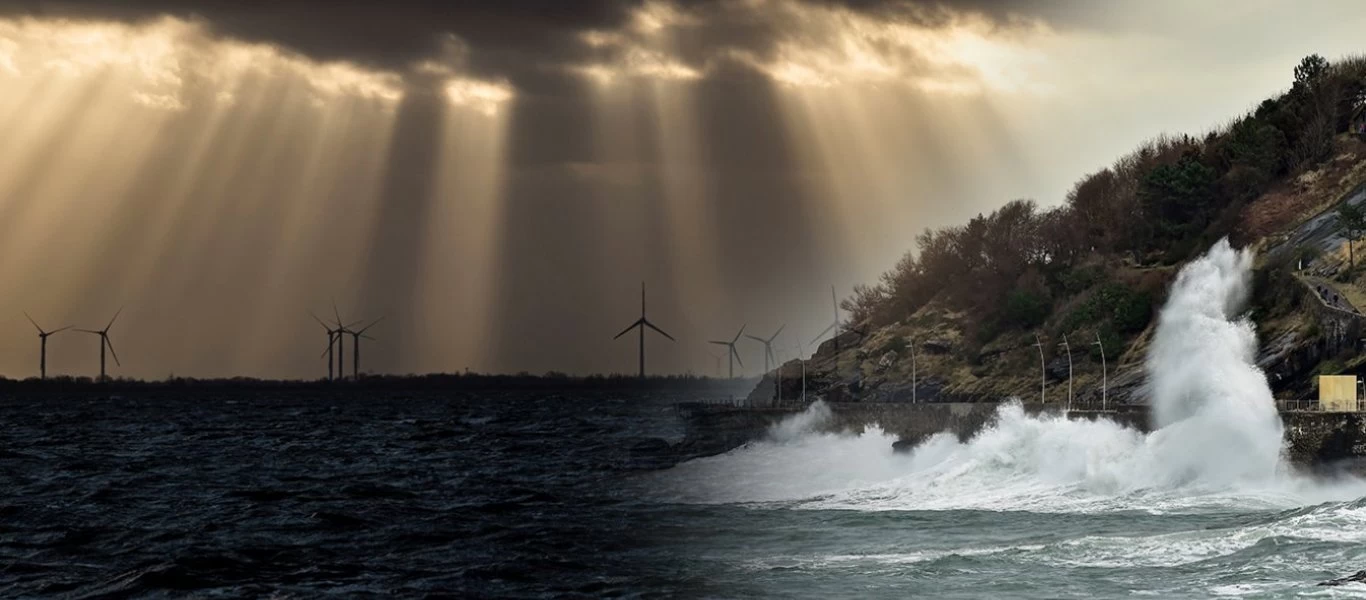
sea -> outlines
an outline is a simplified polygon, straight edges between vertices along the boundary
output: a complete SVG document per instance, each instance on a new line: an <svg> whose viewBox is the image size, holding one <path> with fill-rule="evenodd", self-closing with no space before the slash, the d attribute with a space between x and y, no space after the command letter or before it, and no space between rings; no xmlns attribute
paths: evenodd
<svg viewBox="0 0 1366 600"><path fill-rule="evenodd" d="M1366 597L1366 584L1327 588L1315 584L1366 568L1366 491L1354 481L1321 481L1285 474L1265 485L1227 486L1139 474L1148 439L1115 425L1032 416L1004 404L997 424L970 441L936 436L908 454L892 451L893 437L875 429L859 434L818 432L823 413L819 403L754 442L717 456L685 458L668 451L684 435L673 404L706 398L694 392L535 392L312 396L308 397L17 399L0 400L0 598L601 598L1051 598Z"/></svg>
<svg viewBox="0 0 1366 600"><path fill-rule="evenodd" d="M436 598L589 597L687 594L695 575L663 560L668 541L653 534L673 510L631 493L624 481L671 465L667 443L680 435L672 410L676 393L540 392L264 394L203 398L191 394L78 398L9 398L0 400L0 598L236 598L393 597Z"/></svg>
<svg viewBox="0 0 1366 600"><path fill-rule="evenodd" d="M1243 315L1253 255L1222 242L1180 271L1159 319L1145 365L1154 431L1144 433L1109 422L1029 414L1005 397L991 425L967 439L939 433L900 453L892 448L898 437L873 426L858 434L833 429L830 407L817 400L742 446L711 456L689 456L677 403L718 400L706 390L545 388L523 390L258 392L0 397L0 598L1008 598L1221 598L1366 597L1366 584L1318 585L1366 569L1366 481L1347 475L1331 478L1302 471L1284 459L1284 431L1265 377L1257 367L1255 326Z"/></svg>

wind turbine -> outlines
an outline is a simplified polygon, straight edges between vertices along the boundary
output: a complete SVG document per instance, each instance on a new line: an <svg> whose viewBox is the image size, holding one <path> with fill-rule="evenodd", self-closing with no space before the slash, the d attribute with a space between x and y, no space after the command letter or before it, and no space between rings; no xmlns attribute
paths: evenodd
<svg viewBox="0 0 1366 600"><path fill-rule="evenodd" d="M339 329L334 329L328 325L315 314L309 313L324 329L328 336L328 344L326 350L321 354L327 358L328 370L328 381L335 380L334 368L338 365L333 360L334 347L340 334Z"/></svg>
<svg viewBox="0 0 1366 600"><path fill-rule="evenodd" d="M729 378L734 380L734 366L736 362L739 362L743 369L743 363L736 348L736 344L743 333L745 326L743 324L739 331L731 341L710 341L709 343L718 345L727 346L729 350Z"/></svg>
<svg viewBox="0 0 1366 600"><path fill-rule="evenodd" d="M336 367L337 379L344 380L344 342L343 335L351 332L349 327L360 323L359 321L349 326L342 321L334 299L332 306L334 310L334 314L336 327L336 347L337 345Z"/></svg>
<svg viewBox="0 0 1366 600"><path fill-rule="evenodd" d="M117 366L121 366L120 362L109 338L108 332L121 313L122 309L121 307L103 330L95 330L77 329L77 331L98 335L100 338L100 381L107 381L106 368L106 356L105 351L107 346L109 352L113 357Z"/></svg>
<svg viewBox="0 0 1366 600"><path fill-rule="evenodd" d="M716 377L719 379L721 372L720 364L721 358L720 356L708 351L708 355L714 359L715 363L715 367Z"/></svg>
<svg viewBox="0 0 1366 600"><path fill-rule="evenodd" d="M765 351L764 357L765 363L764 372L766 373L772 369L771 363L777 361L773 349L773 343L786 326L782 325L771 337L767 339L752 335L747 335L748 338L759 342L764 345Z"/></svg>
<svg viewBox="0 0 1366 600"><path fill-rule="evenodd" d="M791 337L797 345L798 355L798 359L801 364L802 379L801 386L801 393L800 402L804 404L806 399L806 359L804 346L794 333Z"/></svg>
<svg viewBox="0 0 1366 600"><path fill-rule="evenodd" d="M345 331L353 336L353 381L359 381L359 361L360 363L359 340L363 337L366 339L374 340L374 338L364 333L380 322L386 317L381 317L357 331Z"/></svg>
<svg viewBox="0 0 1366 600"><path fill-rule="evenodd" d="M835 343L835 352L839 353L839 328L841 324L839 316L839 308L834 285L831 289L832 295L832 304L834 319L832 323L812 340L812 345L817 344L818 341L828 333L833 332L832 338ZM846 329L862 334L863 332L856 330L846 326Z"/></svg>
<svg viewBox="0 0 1366 600"><path fill-rule="evenodd" d="M646 318L645 285L643 281L641 284L641 317L612 339L616 340L632 330L639 328L639 352L638 375L641 379L645 379L645 329L648 327L672 341L677 341L673 337L656 326Z"/></svg>
<svg viewBox="0 0 1366 600"><path fill-rule="evenodd" d="M342 322L335 302L333 302L335 328L327 324L315 314L310 312L311 316L325 329L328 335L328 348L321 354L327 357L329 369L329 380L344 379L344 334L353 333L350 328L359 325L361 320L348 325ZM335 364L333 363L334 351L335 345Z"/></svg>
<svg viewBox="0 0 1366 600"><path fill-rule="evenodd" d="M25 316L38 331L40 339L40 379L46 379L46 354L47 338L52 335L71 328L70 326L65 327L51 331L45 331L25 312Z"/></svg>

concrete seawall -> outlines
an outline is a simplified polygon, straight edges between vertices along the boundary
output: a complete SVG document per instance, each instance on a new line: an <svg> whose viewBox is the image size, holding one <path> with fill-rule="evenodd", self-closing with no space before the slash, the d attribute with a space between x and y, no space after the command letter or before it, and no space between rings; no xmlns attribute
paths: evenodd
<svg viewBox="0 0 1366 600"><path fill-rule="evenodd" d="M910 447L936 433L952 432L962 439L970 438L993 420L1000 405L991 403L946 403L924 404L888 403L830 403L831 419L819 425L822 431L861 433L873 425L898 438L897 447ZM1286 410L1280 414L1284 423L1288 457L1296 464L1319 466L1366 458L1366 421L1360 413L1328 413ZM722 453L766 436L771 426L802 411L798 408L750 408L697 404L679 405L679 413L686 425L686 437L680 449L690 457ZM1141 431L1150 430L1146 406L1123 406L1111 411L1072 410L1069 417L1075 419L1105 418ZM1061 410L1056 404L1022 404L1026 414L1057 414Z"/></svg>

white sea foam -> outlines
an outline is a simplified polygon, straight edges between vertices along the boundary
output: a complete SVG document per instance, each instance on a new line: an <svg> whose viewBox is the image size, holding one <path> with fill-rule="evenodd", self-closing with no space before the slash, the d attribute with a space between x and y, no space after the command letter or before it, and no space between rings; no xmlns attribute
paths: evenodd
<svg viewBox="0 0 1366 600"><path fill-rule="evenodd" d="M822 403L775 427L770 438L719 456L686 462L670 472L672 500L709 503L784 502L798 507L867 510L926 510L971 509L1053 512L1136 510L1152 512L1185 512L1211 508L1278 509L1354 499L1366 494L1366 484L1355 480L1326 484L1295 475L1282 458L1283 429L1264 375L1255 365L1256 341L1253 325L1240 315L1248 296L1252 255L1221 241L1204 256L1181 269L1161 314L1147 362L1156 430L1149 435L1108 421L1069 420L1058 416L1030 416L1016 403L1002 404L995 422L965 443L948 433L933 436L905 455L892 452L894 437L874 427L860 434L820 433L830 409Z"/></svg>

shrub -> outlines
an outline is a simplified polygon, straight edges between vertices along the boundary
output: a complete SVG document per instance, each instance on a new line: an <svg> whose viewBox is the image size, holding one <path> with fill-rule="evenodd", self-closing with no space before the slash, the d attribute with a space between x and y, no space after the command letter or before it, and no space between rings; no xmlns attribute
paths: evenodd
<svg viewBox="0 0 1366 600"><path fill-rule="evenodd" d="M875 354L879 356L886 354L887 352L891 352L899 356L903 354L909 347L909 343L905 337L901 336L896 336L886 341Z"/></svg>
<svg viewBox="0 0 1366 600"><path fill-rule="evenodd" d="M1047 300L1042 294L1032 290L1016 289L1007 296L1004 318L1008 325L1023 328L1031 328L1040 325L1047 319L1050 307Z"/></svg>

